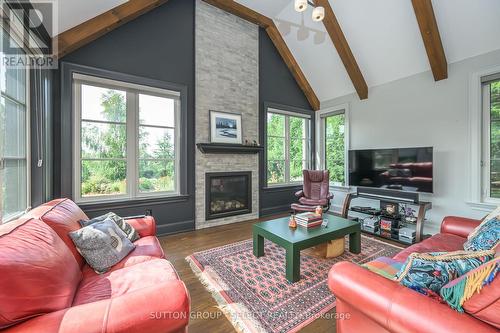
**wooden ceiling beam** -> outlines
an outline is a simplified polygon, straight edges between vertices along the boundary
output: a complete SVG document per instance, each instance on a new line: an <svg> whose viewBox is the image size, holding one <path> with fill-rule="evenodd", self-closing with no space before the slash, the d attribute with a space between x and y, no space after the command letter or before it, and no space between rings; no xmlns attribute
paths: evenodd
<svg viewBox="0 0 500 333"><path fill-rule="evenodd" d="M443 80L448 78L448 68L447 61L434 12L431 0L412 0L412 3L423 41L435 81Z"/></svg>
<svg viewBox="0 0 500 333"><path fill-rule="evenodd" d="M242 5L232 0L202 0L205 2L216 7L264 28L266 32L293 76L298 85L303 92L311 107L315 111L320 109L320 102L305 76L282 37L273 20Z"/></svg>
<svg viewBox="0 0 500 333"><path fill-rule="evenodd" d="M325 16L323 20L323 23L340 57L351 80L360 99L362 100L368 98L368 87L360 69L353 54L342 30L330 5L329 0L316 0L315 3L317 6L321 6L325 8Z"/></svg>
<svg viewBox="0 0 500 333"><path fill-rule="evenodd" d="M233 0L202 0L209 4L225 11L241 18L257 25L265 29L273 23L271 19L247 7L240 4Z"/></svg>
<svg viewBox="0 0 500 333"><path fill-rule="evenodd" d="M56 37L58 45L58 57L60 58L69 53L91 42L122 25L134 19L167 2L169 0L130 0L122 4L72 28L66 31L61 33Z"/></svg>

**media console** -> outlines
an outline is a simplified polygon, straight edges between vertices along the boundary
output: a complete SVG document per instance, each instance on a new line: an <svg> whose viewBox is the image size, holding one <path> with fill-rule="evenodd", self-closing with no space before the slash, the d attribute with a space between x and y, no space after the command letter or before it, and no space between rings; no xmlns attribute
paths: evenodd
<svg viewBox="0 0 500 333"><path fill-rule="evenodd" d="M432 207L432 202L419 201L419 194L412 192L406 192L395 190L358 187L357 191L348 195L346 206L347 210L346 215L350 212L361 214L366 217L360 218L356 218L362 223L362 231L377 236L405 244L411 244L421 242L424 238L423 229L425 221L425 215ZM354 206L351 206L351 201L356 198L363 198L379 201L379 208ZM412 218L400 212L405 211L409 207L416 207ZM413 226L416 231L412 232Z"/></svg>

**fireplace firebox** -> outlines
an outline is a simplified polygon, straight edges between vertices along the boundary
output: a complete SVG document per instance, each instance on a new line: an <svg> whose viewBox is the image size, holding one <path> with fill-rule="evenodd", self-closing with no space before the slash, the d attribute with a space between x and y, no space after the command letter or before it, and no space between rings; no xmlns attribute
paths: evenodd
<svg viewBox="0 0 500 333"><path fill-rule="evenodd" d="M219 173L206 173L205 183L206 185L206 220L209 220L238 215L251 213L252 209L251 205L252 199L251 186L251 172L221 172Z"/></svg>

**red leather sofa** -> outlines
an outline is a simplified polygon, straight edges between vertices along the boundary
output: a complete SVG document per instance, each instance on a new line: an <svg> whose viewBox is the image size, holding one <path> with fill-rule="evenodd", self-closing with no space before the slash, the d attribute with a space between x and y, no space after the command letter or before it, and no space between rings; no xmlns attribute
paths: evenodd
<svg viewBox="0 0 500 333"><path fill-rule="evenodd" d="M125 333L186 332L189 318L190 300L186 288L170 262L166 260L159 240L155 237L156 227L154 219L150 217L128 220L141 236L135 243L136 247L130 254L104 274L98 275L87 265L68 236L68 232L81 228L77 221L88 218L77 205L68 199L58 199L35 208L20 219L0 226L0 331L7 333L21 332L94 333L110 332Z"/></svg>
<svg viewBox="0 0 500 333"><path fill-rule="evenodd" d="M330 288L337 300L336 306L337 316L337 333L382 332L401 333L472 333L488 333L499 332L500 324L500 278L496 278L492 284L484 287L480 293L475 295L464 304L465 313L460 313L432 298L423 295L350 262L342 262L333 266L329 273L328 282ZM442 223L440 233L407 248L396 255L394 259L398 261L403 261L413 252L423 252L463 250L463 245L468 235L481 221L457 217L446 217Z"/></svg>

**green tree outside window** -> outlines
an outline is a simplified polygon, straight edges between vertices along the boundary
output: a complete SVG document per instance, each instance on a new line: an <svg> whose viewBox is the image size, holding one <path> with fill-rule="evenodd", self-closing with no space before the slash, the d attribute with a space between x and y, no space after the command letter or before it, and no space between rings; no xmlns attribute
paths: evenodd
<svg viewBox="0 0 500 333"><path fill-rule="evenodd" d="M337 114L335 115L328 116L323 119L324 123L325 147L325 168L329 170L330 178L330 182L340 185L345 185L345 141L344 137L345 125L345 114Z"/></svg>
<svg viewBox="0 0 500 333"><path fill-rule="evenodd" d="M310 140L309 133L310 120L302 117L296 117L289 115L268 112L267 119L267 177L269 185L292 183L302 181L302 170L308 168L310 160L309 153Z"/></svg>

